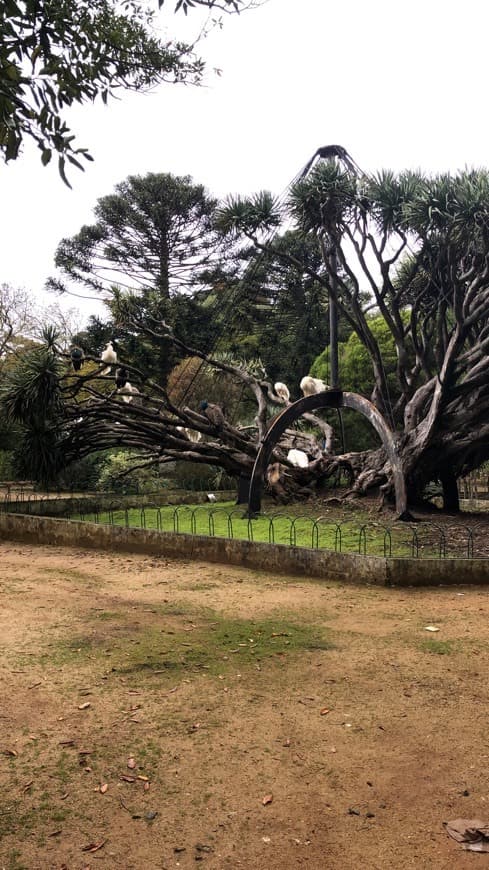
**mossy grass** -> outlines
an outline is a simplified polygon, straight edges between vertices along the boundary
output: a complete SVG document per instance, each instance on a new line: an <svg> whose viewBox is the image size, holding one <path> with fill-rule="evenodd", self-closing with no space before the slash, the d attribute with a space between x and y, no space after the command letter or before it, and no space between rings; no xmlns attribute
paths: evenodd
<svg viewBox="0 0 489 870"><path fill-rule="evenodd" d="M85 634L59 640L47 650L41 651L37 661L44 666L76 665L79 669L83 664L106 660L112 671L127 674L153 675L157 672L162 679L166 673L171 680L183 673L205 671L209 674L223 673L230 668L243 668L259 661L266 662L277 656L293 655L312 650L327 650L333 647L330 634L324 627L300 623L292 619L282 617L253 620L224 618L212 611L192 611L174 604L166 611L159 607L150 625L133 624L123 613L118 620L103 622L103 631L93 629Z"/></svg>
<svg viewBox="0 0 489 870"><path fill-rule="evenodd" d="M357 552L373 555L412 556L414 544L412 531L407 525L376 521L367 511L356 510L340 517L328 510L322 512L318 503L291 505L278 509L270 504L258 518L251 520L245 516L245 506L237 506L232 502L207 504L150 506L83 515L83 520L151 530L157 530L280 544L290 546L321 548L348 553ZM424 555L435 554L436 545L430 541ZM418 546L423 544L418 535ZM81 519L77 514L72 519Z"/></svg>
<svg viewBox="0 0 489 870"><path fill-rule="evenodd" d="M422 651L433 654L442 655L451 655L456 651L454 642L449 640L426 639L422 641L420 646Z"/></svg>

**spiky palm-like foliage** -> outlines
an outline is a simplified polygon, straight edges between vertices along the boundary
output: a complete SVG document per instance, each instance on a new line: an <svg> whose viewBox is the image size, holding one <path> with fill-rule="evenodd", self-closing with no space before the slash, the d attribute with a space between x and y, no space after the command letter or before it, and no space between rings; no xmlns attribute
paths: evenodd
<svg viewBox="0 0 489 870"><path fill-rule="evenodd" d="M59 444L64 422L63 417L64 405L60 387L60 380L64 367L57 356L55 348L51 343L32 349L25 354L19 364L8 371L0 392L0 398L5 415L9 421L22 424L20 443L16 450L17 464L22 474L47 484L52 481L62 466L63 459ZM51 340L54 336L50 333L46 337Z"/></svg>

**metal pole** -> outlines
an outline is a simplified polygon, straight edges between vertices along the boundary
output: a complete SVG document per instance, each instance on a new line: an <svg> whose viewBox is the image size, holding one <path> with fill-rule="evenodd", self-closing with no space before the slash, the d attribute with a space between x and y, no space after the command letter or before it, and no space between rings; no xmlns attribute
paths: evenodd
<svg viewBox="0 0 489 870"><path fill-rule="evenodd" d="M330 366L331 386L334 390L340 387L339 381L338 343L338 310L336 302L331 292L329 294L329 318L330 340ZM336 252L333 251L330 255L331 280L335 295L337 284L336 278L337 270L337 261Z"/></svg>

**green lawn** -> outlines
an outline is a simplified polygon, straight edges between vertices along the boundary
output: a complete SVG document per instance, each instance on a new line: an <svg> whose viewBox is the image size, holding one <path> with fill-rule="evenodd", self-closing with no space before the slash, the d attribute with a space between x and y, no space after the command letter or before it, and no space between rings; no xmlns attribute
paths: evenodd
<svg viewBox="0 0 489 870"><path fill-rule="evenodd" d="M372 521L368 514L357 514L349 519L339 515L338 521L330 515L321 517L307 512L304 505L288 506L286 510L265 513L252 520L244 517L244 506L236 506L232 501L214 504L188 505L134 508L76 515L72 519L172 532L229 538L313 548L321 548L341 552L382 555L413 556L413 528L405 524L388 525ZM425 542L422 531L418 528L416 532L425 556L438 556L438 542L436 534L427 535Z"/></svg>

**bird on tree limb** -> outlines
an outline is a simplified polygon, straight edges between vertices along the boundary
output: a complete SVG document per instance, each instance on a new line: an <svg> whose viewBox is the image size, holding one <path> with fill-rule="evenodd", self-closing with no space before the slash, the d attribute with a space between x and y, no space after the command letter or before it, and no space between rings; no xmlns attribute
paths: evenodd
<svg viewBox="0 0 489 870"><path fill-rule="evenodd" d="M102 375L106 375L110 373L111 369L111 365L117 363L117 354L113 347L112 341L109 341L101 355L101 360L109 365L101 373Z"/></svg>
<svg viewBox="0 0 489 870"><path fill-rule="evenodd" d="M122 395L123 402L128 403L133 402L134 398L140 395L138 388L130 383L129 381L126 381L124 385L118 389L118 393ZM140 400L136 400L136 404L140 404Z"/></svg>
<svg viewBox="0 0 489 870"><path fill-rule="evenodd" d="M118 389L123 388L126 384L128 380L129 375L127 369L124 367L118 367L115 372L115 382Z"/></svg>
<svg viewBox="0 0 489 870"><path fill-rule="evenodd" d="M79 371L83 365L84 359L84 353L82 349L77 346L73 346L70 351L70 356L73 368L75 371Z"/></svg>
<svg viewBox="0 0 489 870"><path fill-rule="evenodd" d="M303 451L299 449L293 448L288 451L287 458L293 466L303 468L307 468L309 464L309 460L307 454Z"/></svg>
<svg viewBox="0 0 489 870"><path fill-rule="evenodd" d="M217 404L210 404L205 400L200 403L200 409L211 424L220 429L225 423L225 418L222 409Z"/></svg>
<svg viewBox="0 0 489 870"><path fill-rule="evenodd" d="M278 396L286 403L290 403L290 392L286 384L282 382L276 382L274 385L274 390L277 396Z"/></svg>
<svg viewBox="0 0 489 870"><path fill-rule="evenodd" d="M311 396L330 389L329 385L325 383L322 379L315 378L310 376L304 376L300 383L300 388L302 391L304 396Z"/></svg>

